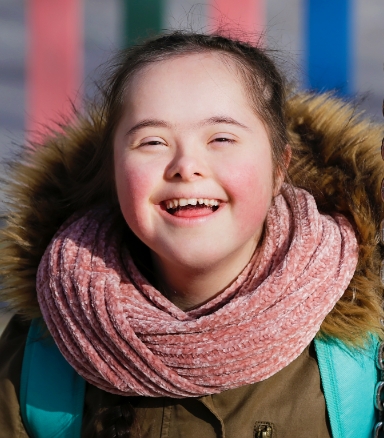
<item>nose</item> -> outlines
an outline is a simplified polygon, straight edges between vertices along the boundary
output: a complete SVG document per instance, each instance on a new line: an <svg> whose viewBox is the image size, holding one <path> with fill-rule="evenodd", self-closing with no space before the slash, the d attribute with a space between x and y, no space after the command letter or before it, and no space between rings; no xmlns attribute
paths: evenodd
<svg viewBox="0 0 384 438"><path fill-rule="evenodd" d="M178 150L172 160L167 167L165 171L165 178L171 180L178 179L182 181L193 181L200 178L205 176L207 172L206 164L205 163L203 157L200 156L199 151L195 148L191 148L191 150Z"/></svg>

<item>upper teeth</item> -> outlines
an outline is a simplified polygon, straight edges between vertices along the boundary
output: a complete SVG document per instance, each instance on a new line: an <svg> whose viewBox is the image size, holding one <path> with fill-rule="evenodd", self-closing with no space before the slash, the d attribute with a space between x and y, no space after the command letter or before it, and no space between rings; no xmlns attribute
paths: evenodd
<svg viewBox="0 0 384 438"><path fill-rule="evenodd" d="M177 199L173 199L165 201L166 207L167 209L174 208L190 205L204 204L210 207L215 206L219 206L219 201L214 199L200 198L181 198Z"/></svg>

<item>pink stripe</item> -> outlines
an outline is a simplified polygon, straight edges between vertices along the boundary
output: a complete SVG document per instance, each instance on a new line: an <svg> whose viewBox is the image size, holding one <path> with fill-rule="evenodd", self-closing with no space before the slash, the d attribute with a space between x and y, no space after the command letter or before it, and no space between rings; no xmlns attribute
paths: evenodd
<svg viewBox="0 0 384 438"><path fill-rule="evenodd" d="M252 40L257 40L259 34L265 30L265 0L210 0L208 7L208 17L210 29L218 30L223 29L225 35L229 30L229 34L241 39Z"/></svg>
<svg viewBox="0 0 384 438"><path fill-rule="evenodd" d="M54 1L50 0L29 0L27 14L28 31L27 78L27 119L26 126L29 133L28 136L30 140L38 140L47 129L56 126L55 122L62 121L63 117L70 118L73 112L72 107L72 102L79 103L79 94L83 73L83 45L82 22L82 9L81 0Z"/></svg>

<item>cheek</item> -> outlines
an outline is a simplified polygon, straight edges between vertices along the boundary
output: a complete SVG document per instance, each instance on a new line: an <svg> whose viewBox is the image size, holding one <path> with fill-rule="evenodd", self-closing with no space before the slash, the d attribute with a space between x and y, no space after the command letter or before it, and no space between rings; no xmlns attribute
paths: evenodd
<svg viewBox="0 0 384 438"><path fill-rule="evenodd" d="M121 161L120 163L115 163L115 170L116 186L120 207L124 217L129 227L134 231L139 227L142 226L143 219L145 218L145 207L148 202L151 190L151 182L150 178L151 173L142 171L140 166L136 166L134 163Z"/></svg>
<svg viewBox="0 0 384 438"><path fill-rule="evenodd" d="M238 167L239 170L231 173L230 190L231 196L233 200L240 232L244 231L252 233L253 228L256 234L262 227L272 200L273 192L273 188L272 167L267 164L264 166L257 166L251 163L244 163Z"/></svg>

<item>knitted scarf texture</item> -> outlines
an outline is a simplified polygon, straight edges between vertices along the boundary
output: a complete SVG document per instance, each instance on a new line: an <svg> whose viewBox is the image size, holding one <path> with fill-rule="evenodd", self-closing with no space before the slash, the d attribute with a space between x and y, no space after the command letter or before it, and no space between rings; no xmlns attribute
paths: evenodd
<svg viewBox="0 0 384 438"><path fill-rule="evenodd" d="M115 213L107 208L97 208L71 218L59 229L42 258L37 275L37 289L40 306L47 325L61 352L74 369L90 383L108 392L124 395L165 396L179 398L211 394L264 380L278 372L298 357L319 331L320 325L347 288L357 264L358 247L353 229L345 217L338 215L332 217L320 214L312 196L303 190L284 186L282 193L275 198L266 219L264 236L251 261L229 287L209 302L193 310L183 311L175 306L145 279L134 264L114 221Z"/></svg>

